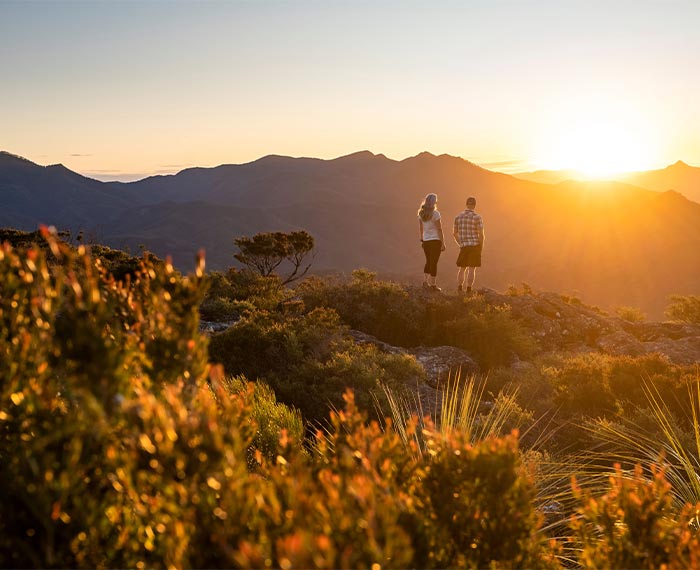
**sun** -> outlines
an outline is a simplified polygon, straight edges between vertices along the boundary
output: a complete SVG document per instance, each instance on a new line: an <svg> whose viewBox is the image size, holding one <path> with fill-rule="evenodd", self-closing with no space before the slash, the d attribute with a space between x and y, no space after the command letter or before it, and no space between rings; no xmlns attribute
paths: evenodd
<svg viewBox="0 0 700 570"><path fill-rule="evenodd" d="M634 114L629 107L616 106L609 102L578 100L575 105L567 105L550 113L541 133L535 160L542 169L555 170L573 170L588 178L595 179L610 178L616 174L648 169L653 162L653 151L657 141L649 120L640 113Z"/></svg>
<svg viewBox="0 0 700 570"><path fill-rule="evenodd" d="M591 178L605 178L618 173L631 171L645 168L646 152L643 141L636 137L635 133L616 124L587 122L575 125L562 134L558 148L554 149L551 160L557 167L575 170Z"/></svg>

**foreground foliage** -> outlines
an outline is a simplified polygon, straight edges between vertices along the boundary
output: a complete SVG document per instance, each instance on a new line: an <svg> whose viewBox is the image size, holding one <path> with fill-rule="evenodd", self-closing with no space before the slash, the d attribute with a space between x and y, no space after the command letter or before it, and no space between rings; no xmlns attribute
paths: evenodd
<svg viewBox="0 0 700 570"><path fill-rule="evenodd" d="M610 477L609 488L603 496L596 498L576 487L575 494L583 500L579 518L574 519L572 526L583 546L578 555L581 565L588 568L697 568L700 563L700 541L693 524L697 515L695 509L688 507L679 514L672 506L669 483L665 480L663 472L653 469L649 478L643 475L641 467L637 467L632 474L622 472L618 464L615 474Z"/></svg>
<svg viewBox="0 0 700 570"><path fill-rule="evenodd" d="M489 558L517 563L540 556L535 534L538 521L529 500L533 483L520 471L515 439L495 440L476 448L458 438L432 437L433 460L427 465L406 454L398 434L366 422L349 395L346 410L333 415L331 428L310 457L284 429L275 453L257 443L256 394L226 380L207 364L206 339L197 332L197 309L206 288L201 265L191 277L178 279L169 265L157 271L147 263L133 281L117 282L81 249L76 253L50 239L57 265L50 272L42 254L34 249L20 256L5 245L0 256L2 292L0 330L1 369L0 464L3 515L0 530L0 565L9 566L58 567L244 566L371 566L372 562L392 566L480 565ZM499 481L492 490L470 491L477 480ZM455 527L454 519L476 514L472 527ZM512 529L512 542L494 531L502 523ZM464 499L445 504L444 492ZM459 544L484 545L463 553ZM499 522L506 512L520 514Z"/></svg>
<svg viewBox="0 0 700 570"><path fill-rule="evenodd" d="M508 420L501 415L490 429L479 429L478 403L444 406L455 429L434 428L431 421L405 417L400 426L368 420L359 401L348 391L328 420L327 430L304 442L300 411L285 406L279 394L298 399L300 408L325 388L329 397L348 384L399 378L412 366L350 343L332 307L276 311L262 281L237 274L212 285L229 290L241 320L230 332L213 337L212 346L230 368L237 366L252 379L263 375L272 386L248 384L246 376L231 377L209 362L208 339L198 332L199 311L208 283L201 261L192 275L183 278L167 263L155 265L147 259L120 281L82 247L74 250L47 236L53 266L39 248L18 252L3 244L0 254L0 567L284 567L467 567L556 567L562 563L562 538L551 542L537 498L541 481L520 450L517 433L502 435ZM567 548L582 566L632 565L677 567L697 565L699 550L691 508L676 504L662 471L622 471L604 488L578 490ZM559 372L543 372L557 379L574 374L575 363ZM247 287L260 293L256 299L239 293ZM523 413L512 399L499 405ZM609 370L604 362L590 365ZM308 409L317 414L319 401Z"/></svg>

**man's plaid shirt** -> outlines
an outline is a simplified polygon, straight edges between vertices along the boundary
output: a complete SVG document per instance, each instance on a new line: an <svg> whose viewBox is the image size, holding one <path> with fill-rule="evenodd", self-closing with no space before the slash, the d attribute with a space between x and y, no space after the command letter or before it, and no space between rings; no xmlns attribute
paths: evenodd
<svg viewBox="0 0 700 570"><path fill-rule="evenodd" d="M483 230L483 221L480 215L472 210L467 209L462 212L455 218L454 225L454 233L457 234L457 241L461 247L478 245L480 242L479 233L479 229Z"/></svg>

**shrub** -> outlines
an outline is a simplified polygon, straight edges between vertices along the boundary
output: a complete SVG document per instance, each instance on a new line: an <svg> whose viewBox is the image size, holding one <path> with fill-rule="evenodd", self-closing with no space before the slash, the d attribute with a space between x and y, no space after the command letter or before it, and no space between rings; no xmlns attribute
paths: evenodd
<svg viewBox="0 0 700 570"><path fill-rule="evenodd" d="M405 533L394 523L404 510L405 493L387 493L393 471L382 459L361 478L342 474L348 462L344 450L338 464L314 471L292 438L299 432L298 416L275 403L271 393L263 388L260 394L224 382L220 374L207 374L206 339L197 333L197 306L205 287L201 266L193 277L181 279L168 269L145 265L131 284L115 283L81 248L76 254L50 240L59 264L49 272L42 254L34 249L20 256L4 245L0 253L0 468L3 516L0 522L0 565L12 567L219 567L290 564L326 566L410 564L412 550ZM381 448L384 440L374 426L365 437L370 452ZM273 452L275 431L284 425L286 434ZM258 462L256 475L249 473L250 450ZM361 430L362 418L351 411L353 429ZM276 457L272 463L265 462L265 455ZM258 426L256 416L268 422Z"/></svg>
<svg viewBox="0 0 700 570"><path fill-rule="evenodd" d="M608 491L602 497L593 497L590 492L583 492L575 486L575 491L582 503L578 516L572 520L572 527L581 546L578 557L583 567L638 568L695 568L700 562L700 540L690 524L695 515L695 509L687 508L680 514L672 508L669 486L662 471L653 468L651 480L645 479L639 465L632 474L625 473L618 467L616 473L610 479Z"/></svg>
<svg viewBox="0 0 700 570"><path fill-rule="evenodd" d="M646 321L647 317L639 308L626 306L620 306L615 309L616 315L622 319L628 321L628 322L639 323Z"/></svg>
<svg viewBox="0 0 700 570"><path fill-rule="evenodd" d="M168 448L175 438L189 457L198 450L184 430L190 414L182 400L190 399L207 376L206 340L197 333L197 306L205 291L201 264L192 277L180 279L169 264L157 268L147 261L132 282L118 282L81 247L75 251L47 235L56 264L50 270L42 251L33 248L19 254L5 244L0 250L0 466L3 519L0 534L0 565L5 566L136 566L147 562L155 551L155 533L177 538L179 517L163 518L179 491L175 481L155 491L144 478L163 469L162 462L152 463L150 448ZM167 416L160 416L163 405L175 410L182 423L175 429ZM167 453L163 460L175 467L178 456ZM175 477L182 470L168 468L166 477Z"/></svg>
<svg viewBox="0 0 700 570"><path fill-rule="evenodd" d="M608 357L608 366L609 386L616 399L620 402L623 407L629 408L628 403L636 407L645 407L648 403L644 388L645 383L653 384L670 407L677 414L683 414L687 411L686 388L686 380L691 372L690 368L671 364L667 358L657 353L634 357L626 356Z"/></svg>
<svg viewBox="0 0 700 570"><path fill-rule="evenodd" d="M518 289L517 285L509 284L505 292L506 295L510 296L515 297L523 295L533 295L534 291L532 287L526 282L521 282L522 290Z"/></svg>
<svg viewBox="0 0 700 570"><path fill-rule="evenodd" d="M488 440L473 446L465 434L456 431L441 442L432 439L428 444L432 449L432 457L426 469L422 492L430 516L421 521L429 526L428 555L425 566L482 568L491 566L502 567L543 567L548 563L554 565L548 558L536 532L542 520L533 508L534 486L521 467L515 436Z"/></svg>
<svg viewBox="0 0 700 570"><path fill-rule="evenodd" d="M307 420L320 421L327 417L329 409L342 406L342 394L348 386L356 391L358 404L366 411L373 407L372 390L378 387L379 382L389 384L399 389L412 379L420 378L424 373L411 356L382 353L373 345L358 345L345 337L336 312L322 307L300 315L258 311L250 313L226 331L213 337L210 342L210 357L212 361L222 363L229 374L235 375L242 374L251 379L263 379L271 385L280 401L300 409Z"/></svg>
<svg viewBox="0 0 700 570"><path fill-rule="evenodd" d="M635 408L646 406L648 402L644 388L644 382L653 384L674 413L682 415L688 411L685 385L692 374L692 368L670 364L666 358L658 354L651 354L634 357L630 356L613 356L594 353L573 356L549 357L541 367L541 372L554 389L554 402L562 407L568 415L596 417L611 417L619 412L632 413Z"/></svg>
<svg viewBox="0 0 700 570"><path fill-rule="evenodd" d="M269 459L274 459L279 451L280 445L280 438L282 433L293 442L299 446L304 441L305 427L300 411L278 402L274 392L265 382L250 383L242 376L225 378L224 385L227 391L233 394L240 394L250 390L252 394L251 405L251 417L254 422L256 429L251 448L252 451L259 450Z"/></svg>
<svg viewBox="0 0 700 570"><path fill-rule="evenodd" d="M128 277L133 279L139 271L144 259L148 259L151 264L158 265L164 263L151 253L146 251L143 252L143 258L135 257L124 251L99 244L90 244L88 247L93 259L98 259L104 269L117 280L123 280ZM44 238L40 230L29 232L4 228L0 228L0 243L6 242L17 251L25 251L32 248L42 250L50 266L57 262L48 243ZM64 247L75 250L69 243L71 239L71 233L67 231L61 231L54 235L54 239ZM82 232L76 240L80 242L82 238Z"/></svg>
<svg viewBox="0 0 700 570"><path fill-rule="evenodd" d="M682 415L672 412L669 404L655 384L647 380L643 386L647 407L627 416L617 418L613 421L599 421L594 423L591 429L597 440L605 444L606 456L620 462L637 462L649 469L659 461L664 467L666 478L671 485L670 490L678 505L700 503L700 461L696 452L700 447L700 380L697 376L684 385L684 401L687 407Z"/></svg>
<svg viewBox="0 0 700 570"><path fill-rule="evenodd" d="M445 321L441 331L446 343L463 349L474 356L481 366L487 369L498 366L510 364L515 357L529 358L536 351L536 344L532 337L517 323L510 317L510 308L506 306L493 306L484 304L474 310L464 311L455 318Z"/></svg>
<svg viewBox="0 0 700 570"><path fill-rule="evenodd" d="M223 308L227 303L230 307L235 301L244 302L257 308L274 311L279 304L288 298L289 294L281 285L279 278L274 275L263 277L249 270L238 270L232 267L225 274L220 272L212 272L208 274L209 287L204 304L214 305L219 302Z"/></svg>
<svg viewBox="0 0 700 570"><path fill-rule="evenodd" d="M215 297L207 296L199 307L201 318L208 321L223 322L229 322L238 319L241 315L247 311L254 310L255 306L251 303L247 301L238 301L220 297Z"/></svg>
<svg viewBox="0 0 700 570"><path fill-rule="evenodd" d="M421 343L421 320L417 304L409 296L406 290L396 283L377 280L375 274L365 270L354 270L350 281L346 283L330 280L310 279L300 285L297 290L309 308L326 307L334 309L340 316L343 322L353 328L373 335L386 342L403 346L413 346Z"/></svg>
<svg viewBox="0 0 700 570"><path fill-rule="evenodd" d="M486 389L494 395L502 391L510 393L515 392L519 404L540 414L550 412L554 406L553 401L554 390L549 376L542 369L542 365L530 364L524 367L514 368L499 367L492 370L487 379Z"/></svg>
<svg viewBox="0 0 700 570"><path fill-rule="evenodd" d="M512 317L508 308L489 305L480 297L465 299L453 296L435 295L427 296L421 293L410 292L399 284L377 280L376 275L365 270L355 270L349 283L316 279L306 281L297 290L309 307L332 307L347 325L375 336L383 341L396 345L409 347L423 345L434 346L448 344L467 350L480 365L486 368L510 363L514 356L528 358L536 349L535 341Z"/></svg>
<svg viewBox="0 0 700 570"><path fill-rule="evenodd" d="M666 310L666 316L673 320L691 324L700 324L700 296L689 295L685 296L679 295L671 295Z"/></svg>
<svg viewBox="0 0 700 570"><path fill-rule="evenodd" d="M398 536L409 536L407 548L392 565L426 568L539 567L556 566L551 551L538 535L540 520L531 503L534 491L531 479L521 465L515 435L473 443L464 433L453 431L442 434L427 424L424 434L427 453L419 454L412 433L416 426L415 419L407 424L408 438L404 440L389 426L382 432L376 423L364 426L351 401L345 413L333 414L331 434L318 440L319 466L333 466L350 481L358 481L352 474L374 472L385 488L388 515L398 508L400 514L393 523ZM390 499L401 499L398 504L389 504ZM410 549L410 562L404 558Z"/></svg>

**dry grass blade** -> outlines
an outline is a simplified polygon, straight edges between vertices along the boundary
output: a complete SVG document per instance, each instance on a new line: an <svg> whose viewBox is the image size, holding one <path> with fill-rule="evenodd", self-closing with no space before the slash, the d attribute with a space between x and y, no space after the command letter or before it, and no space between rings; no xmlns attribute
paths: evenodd
<svg viewBox="0 0 700 570"><path fill-rule="evenodd" d="M643 384L644 393L647 399L651 418L662 437L660 441L638 425L624 418L616 422L605 420L597 420L589 428L594 435L610 448L600 453L599 458L609 464L618 463L629 465L640 464L648 471L653 464L662 464L666 467L665 475L672 487L672 493L676 502L679 507L687 503L695 504L700 502L700 374L688 386L691 433L687 433L677 424L671 411L655 385L646 379Z"/></svg>

